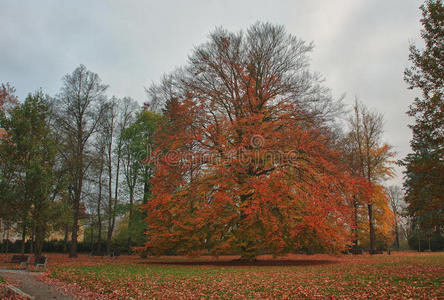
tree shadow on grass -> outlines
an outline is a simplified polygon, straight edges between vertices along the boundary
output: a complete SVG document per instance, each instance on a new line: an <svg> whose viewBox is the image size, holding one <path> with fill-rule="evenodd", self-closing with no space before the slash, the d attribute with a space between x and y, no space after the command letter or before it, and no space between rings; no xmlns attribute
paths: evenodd
<svg viewBox="0 0 444 300"><path fill-rule="evenodd" d="M313 266L325 265L332 264L336 264L340 261L332 260L258 260L254 261L236 260L212 260L204 261L184 260L180 261L158 260L149 260L151 261L139 262L142 264L170 265L189 266L252 266Z"/></svg>

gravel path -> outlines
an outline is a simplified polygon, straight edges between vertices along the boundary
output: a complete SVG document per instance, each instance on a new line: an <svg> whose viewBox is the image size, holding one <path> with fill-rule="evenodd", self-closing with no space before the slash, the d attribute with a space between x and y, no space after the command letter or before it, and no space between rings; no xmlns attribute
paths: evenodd
<svg viewBox="0 0 444 300"><path fill-rule="evenodd" d="M38 279L34 278L40 274L36 272L21 271L9 270L0 270L0 276L6 279L9 279L15 282L17 287L21 290L27 294L31 296L36 300L56 299L69 300L74 299L73 297L64 295L57 291L55 288L37 280Z"/></svg>

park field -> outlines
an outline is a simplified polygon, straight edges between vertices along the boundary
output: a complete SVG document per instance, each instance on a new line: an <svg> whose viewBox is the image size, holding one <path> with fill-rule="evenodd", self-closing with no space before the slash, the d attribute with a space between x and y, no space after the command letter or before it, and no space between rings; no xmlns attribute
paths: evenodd
<svg viewBox="0 0 444 300"><path fill-rule="evenodd" d="M115 258L90 257L82 254L78 259L70 259L64 254L49 254L48 271L39 279L69 294L96 299L187 298L294 298L298 299L305 298L352 299L359 298L409 298L444 299L444 253L395 252L390 255L341 255L337 256L325 255L290 255L276 259L269 256L261 256L257 262L247 263L235 261L236 257L223 256L218 259L210 257L191 259L184 257L163 257L142 259L136 256L122 256Z"/></svg>

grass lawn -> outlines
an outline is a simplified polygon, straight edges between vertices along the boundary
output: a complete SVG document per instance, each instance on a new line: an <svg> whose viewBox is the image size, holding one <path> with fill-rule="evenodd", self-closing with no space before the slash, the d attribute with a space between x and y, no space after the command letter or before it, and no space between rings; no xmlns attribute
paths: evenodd
<svg viewBox="0 0 444 300"><path fill-rule="evenodd" d="M133 256L124 256L113 259L82 256L77 259L67 259L65 255L50 255L49 266L50 270L45 280L70 287L81 287L80 291L71 290L79 294L92 290L96 297L111 298L274 298L390 298L396 297L405 298L444 298L444 253L395 253L391 255L332 256L324 255L292 255L276 260L266 256L260 257L260 261L255 265L243 265L232 262L233 257L223 257L218 260L206 257L195 260L179 257L166 257L143 259Z"/></svg>

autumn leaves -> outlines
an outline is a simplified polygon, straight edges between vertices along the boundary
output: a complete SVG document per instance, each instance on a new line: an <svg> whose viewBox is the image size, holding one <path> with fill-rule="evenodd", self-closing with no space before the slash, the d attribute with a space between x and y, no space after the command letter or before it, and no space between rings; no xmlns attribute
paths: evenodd
<svg viewBox="0 0 444 300"><path fill-rule="evenodd" d="M259 23L250 27L245 34L218 30L211 35L209 42L196 48L186 67L164 78L160 85L151 87L152 107L163 107L164 122L157 134L155 149L157 163L155 176L151 182L153 198L142 207L147 213L147 241L144 249L153 254L174 253L189 255L235 253L248 261L263 253L281 254L296 251L316 251L337 252L351 244L353 223L353 197L358 194L354 177L346 158L346 138L333 129L334 119L341 114L340 105L331 98L329 90L322 86L318 76L308 71L307 56L312 47L286 33L283 27Z"/></svg>

